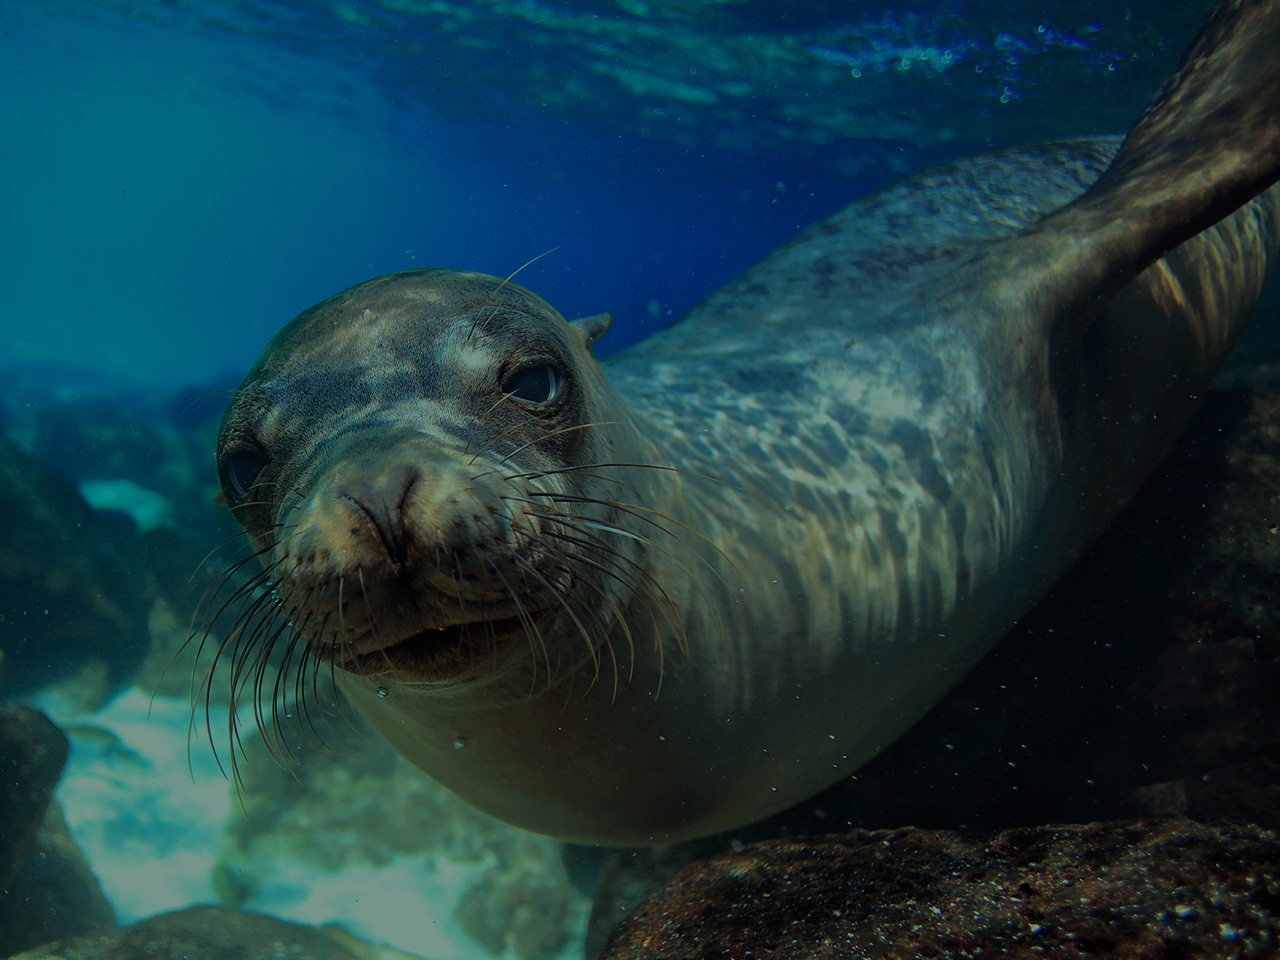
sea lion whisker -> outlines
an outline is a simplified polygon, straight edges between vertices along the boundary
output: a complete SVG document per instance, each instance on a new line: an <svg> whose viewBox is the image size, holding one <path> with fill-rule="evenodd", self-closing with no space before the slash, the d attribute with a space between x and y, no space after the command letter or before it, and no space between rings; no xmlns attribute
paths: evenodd
<svg viewBox="0 0 1280 960"><path fill-rule="evenodd" d="M288 746L281 739L282 734L278 727L277 692L300 636L295 618L311 588L305 587L300 601L294 603L294 589L283 598L272 619L256 632L245 649L244 656L236 665L233 675L234 700L237 704L247 690L251 691L254 721L262 743L277 765L285 766L277 751L277 745ZM275 671L272 695L268 703L272 715L269 723L264 710L264 695L267 672L271 665L271 655L280 640L287 632L288 638L281 664ZM236 741L242 753L244 749L237 722Z"/></svg>
<svg viewBox="0 0 1280 960"><path fill-rule="evenodd" d="M718 555L732 564L732 559L709 536L690 525L662 511L636 503L554 492L531 491L530 496L540 497L556 502L561 502L595 504L608 507L627 514L660 530L680 543L679 535L668 529L654 519L655 517L668 522L695 536L714 549Z"/></svg>
<svg viewBox="0 0 1280 960"><path fill-rule="evenodd" d="M600 666L597 645L571 605L571 597L547 577L545 573L518 552L513 552L512 556L529 570L530 574L543 585L549 594L559 599L563 608L577 626L593 662L593 670L598 672ZM520 525L521 532L533 542L540 542L532 530Z"/></svg>
<svg viewBox="0 0 1280 960"><path fill-rule="evenodd" d="M607 623L619 624L625 638L628 650L628 662L627 679L629 683L634 678L636 659L636 647L629 623L607 590L589 578L580 578L576 581L594 590L613 613L613 617L609 621L600 620L600 630L602 637L600 644L608 648L613 668L613 679L611 702L616 702L619 689L620 677L617 658L607 632ZM586 563L612 576L616 576L601 565L576 555L566 555L577 561ZM654 623L656 628L656 617Z"/></svg>
<svg viewBox="0 0 1280 960"><path fill-rule="evenodd" d="M487 300L478 308L477 312L482 310L495 300L498 295L512 280L516 276L529 266L541 259L559 250L561 245L557 245L537 255L518 267L503 279L491 292ZM469 342L473 336L480 321L476 320L472 324L465 339ZM497 309L496 307L483 322L487 324L496 314Z"/></svg>
<svg viewBox="0 0 1280 960"><path fill-rule="evenodd" d="M337 756L316 726L307 703L308 693L324 726L332 730L329 713L321 699L319 687L319 671L324 660L313 654L309 631L301 630L307 641L302 648L295 679L295 701L301 705L302 713L311 732L315 737L319 752L326 753L331 757ZM324 636L334 612L329 611L324 613L316 630L316 634ZM324 590L329 587L328 583L322 585L314 610L318 613ZM337 706L336 698L333 705Z"/></svg>
<svg viewBox="0 0 1280 960"><path fill-rule="evenodd" d="M221 591L245 565L261 558L269 549L258 551L232 564L221 573L206 587L194 608L188 634L192 636L200 629L195 624L197 616L211 605ZM246 583L249 589L255 589L270 577L265 570L257 570ZM206 621L206 626L225 611L226 603L223 607Z"/></svg>
<svg viewBox="0 0 1280 960"><path fill-rule="evenodd" d="M220 644L200 685L203 695L205 729L210 738L210 743L215 762L224 777L228 776L216 747L213 735L212 712L213 680L218 663L222 660L228 648L239 643L243 635L252 625L255 632L272 623L279 613L275 608L271 608L265 621L238 617ZM239 655L233 651L228 714L231 779L237 782L235 749L237 741L236 728L237 698L235 691L235 664ZM255 608L261 603L258 597L255 601Z"/></svg>
<svg viewBox="0 0 1280 960"><path fill-rule="evenodd" d="M539 649L542 654L549 685L552 675L549 651L535 620L522 603L519 593L512 587L491 555L485 550L484 557L498 578L503 584L512 602L535 657ZM490 647L492 655L496 655L497 651L496 637L493 632L493 626L489 621L485 621L490 632ZM533 696L536 686L536 670L531 673L529 696ZM516 552L512 555L520 564L528 566L527 561Z"/></svg>
<svg viewBox="0 0 1280 960"><path fill-rule="evenodd" d="M263 639L256 646L252 660L246 659L245 664L239 673L237 691L228 719L231 738L231 757L232 775L239 791L244 785L239 773L239 758L249 756L242 736L238 713L239 699L248 688L252 693L251 703L255 727L260 732L260 741L267 752L278 765L285 767L277 753L273 738L266 733L271 728L263 712L261 692L263 680L269 661L269 653L279 641L280 637L292 629L291 624L278 615L271 623L271 630L262 632Z"/></svg>
<svg viewBox="0 0 1280 960"><path fill-rule="evenodd" d="M306 697L300 689L302 672L306 669L308 644L307 631L324 595L325 584L320 584L319 589L308 589L293 609L301 614L287 624L292 630L271 690L271 721L276 739L296 764L298 757L284 740L293 724L289 722L289 673L294 662L294 653L302 652L293 671L293 708L306 712ZM304 739L315 749L308 736L300 715L297 726ZM262 675L255 680L255 697L261 699L261 678L266 676L263 670ZM316 598L311 603L311 609L306 609L313 592ZM284 710L284 724L280 723L280 712ZM319 629L324 631L324 622ZM266 740L266 731L261 732Z"/></svg>
<svg viewBox="0 0 1280 960"><path fill-rule="evenodd" d="M641 496L639 488L617 476L583 471L572 474L574 479L583 479L596 480L628 492L635 496ZM535 483L543 477L537 475L528 477L516 476L507 476L503 478L513 483L523 480ZM550 495L556 491L528 487L527 492L531 495Z"/></svg>
<svg viewBox="0 0 1280 960"><path fill-rule="evenodd" d="M214 612L205 619L202 629L198 628L190 633L187 641L188 645L197 633L201 633L201 640L197 646L193 660L193 671L198 664L205 642L214 627L230 607L238 602L239 606L232 618L230 630L234 631L237 625L257 615L263 606L272 603L272 596L263 592L264 587L271 587L273 571L277 568L279 561L275 561L233 591ZM221 653L221 649L214 659L214 666Z"/></svg>
<svg viewBox="0 0 1280 960"><path fill-rule="evenodd" d="M373 638L378 642L378 636L376 620L374 615L365 580L363 567L357 567L356 571L358 581L360 586L370 633Z"/></svg>
<svg viewBox="0 0 1280 960"><path fill-rule="evenodd" d="M264 584L269 585L269 578L255 578L242 585L223 601L216 611L207 616L203 624L190 632L183 649L188 649L196 636L200 638L196 644L192 661L193 673L197 668L207 640L217 624L223 620L228 610L234 606L236 608L227 630L234 630L239 623L255 616L271 603L269 595L263 592Z"/></svg>
<svg viewBox="0 0 1280 960"><path fill-rule="evenodd" d="M530 497L540 497L553 502L583 503L604 506L626 514L659 530L678 543L683 542L680 536L657 521L654 516L667 521L694 535L715 551L740 577L744 576L733 559L717 544L706 535L691 526L663 512L634 503L568 494L538 491L530 491ZM725 587L729 586L721 574L705 557L698 556L702 563ZM531 499L507 496L503 497L538 506ZM568 514L564 514L576 521L580 519Z"/></svg>
<svg viewBox="0 0 1280 960"><path fill-rule="evenodd" d="M660 582L645 567L612 546L589 533L570 526L579 536L547 530L546 536L572 543L580 547L593 550L620 561L632 568L646 585L651 586L660 594L664 602L663 614L668 623L678 634L677 645L683 651L687 649L688 642L683 619L678 606ZM655 635L655 645L661 653L661 636Z"/></svg>
<svg viewBox="0 0 1280 960"><path fill-rule="evenodd" d="M661 644L661 629L651 601L653 594L646 581L647 571L639 570L642 576L639 583L629 580L608 565L578 553L569 552L560 547L555 547L558 556L568 561L586 566L598 573L613 580L633 595L633 599L641 605L649 615L654 631L655 647ZM632 660L631 674L634 675L635 648L629 624L601 586L592 582L588 577L581 581L602 592L618 617L620 625L626 634ZM596 544L594 548L601 552L609 552L612 548L602 544ZM678 625L671 620L670 614L665 614L668 624L674 628Z"/></svg>
<svg viewBox="0 0 1280 960"><path fill-rule="evenodd" d="M307 659L306 652L306 636L295 622L283 655L281 666L276 672L270 693L271 729L282 759L285 755L294 766L300 762L298 755L288 741L288 734L295 728L309 745L321 752L307 735L301 714L295 718L290 712L289 690L291 675L294 689L294 710L305 711L306 698L299 695L300 671L304 671ZM294 657L300 650L302 655ZM266 731L262 738L267 739Z"/></svg>
<svg viewBox="0 0 1280 960"><path fill-rule="evenodd" d="M277 642L288 631L281 663L273 673L268 690L267 673L269 662L265 658L258 660L253 671L253 691L255 722L262 742L275 763L282 769L289 769L300 762L288 741L287 731L288 709L285 700L287 693L287 672L300 637L291 623L285 623L273 641Z"/></svg>
<svg viewBox="0 0 1280 960"><path fill-rule="evenodd" d="M456 576L454 577L455 589L455 594L459 611L465 614L466 608L466 602L463 591L463 584L465 579L465 575L462 566L461 557L455 554L453 558Z"/></svg>
<svg viewBox="0 0 1280 960"><path fill-rule="evenodd" d="M237 725L236 743L243 749L239 739L237 718L239 705L246 691L251 689L255 723L259 730L263 730L263 719L261 711L261 685L273 651L283 631L292 628L292 620L285 612L295 608L293 601L296 590L291 586L283 598L275 593L255 597L253 610L241 621L243 625L235 634L230 653L232 663L229 680L231 721ZM227 654L227 648L225 644L215 657L215 664ZM268 607L268 617L256 619L257 611Z"/></svg>
<svg viewBox="0 0 1280 960"><path fill-rule="evenodd" d="M179 416L185 416L188 411L198 402L209 397L224 393L234 393L234 388L219 388L204 392L191 400L179 411Z"/></svg>
<svg viewBox="0 0 1280 960"><path fill-rule="evenodd" d="M293 700L301 733L307 744L320 755L333 759L336 755L317 727L311 704L322 720L328 725L326 712L320 700L318 688L315 684L316 671L310 668L315 661L308 651L308 644L304 642L293 673ZM322 635L327 627L329 614L325 613L315 628ZM317 598L317 613L320 598Z"/></svg>
<svg viewBox="0 0 1280 960"><path fill-rule="evenodd" d="M663 618L676 633L678 650L687 651L688 643L684 619L677 604L663 585L647 567L591 531L581 529L575 522L567 527L579 536L575 537L563 533L557 534L580 546L624 563L639 577L639 584L631 583L627 584L633 589L643 588L644 594L641 599L653 614L650 597L662 612ZM701 587L692 579L690 571L677 561L673 560L692 582L695 590ZM660 631L655 631L655 646L662 657ZM655 550L665 553L660 547L653 545ZM659 668L659 678L662 664L660 659ZM658 603L659 596L662 602Z"/></svg>
<svg viewBox="0 0 1280 960"><path fill-rule="evenodd" d="M196 576L208 561L217 553L229 544L239 540L247 540L250 536L248 530L242 530L221 540L205 554L189 575L188 582L193 582ZM274 546L267 546L253 551L250 555L239 560L230 569L236 569L271 551ZM219 577L226 576L226 570Z"/></svg>
<svg viewBox="0 0 1280 960"><path fill-rule="evenodd" d="M572 432L605 426L615 425L620 421L589 421L557 429L538 436L517 447L497 461L496 467L502 467L513 458L535 444L562 436Z"/></svg>
<svg viewBox="0 0 1280 960"><path fill-rule="evenodd" d="M148 709L148 716L161 686L169 671L184 652L191 655L190 695L194 706L196 693L196 681L200 652L208 638L213 622L209 619L202 628L197 625L197 619L205 605L212 602L211 590L215 596L217 592L226 581L228 575L225 571L204 591L193 609L191 619L188 624L187 638L182 644L169 658L152 688ZM251 583L264 575L260 571L249 579ZM193 642L198 634L202 637L193 650ZM190 729L188 735L188 754L190 734ZM191 720L194 720L194 708Z"/></svg>
<svg viewBox="0 0 1280 960"><path fill-rule="evenodd" d="M343 698L339 692L337 675L338 665L338 657L324 658L309 654L308 658L312 667L312 679L313 695L319 700L319 677L322 669L328 669L328 689L332 698L332 704L337 713L352 731L358 730L356 726L343 706ZM321 715L327 727L333 728L333 724L329 722L329 715L327 711L322 711Z"/></svg>
<svg viewBox="0 0 1280 960"><path fill-rule="evenodd" d="M517 555L518 559L525 563L534 577L543 583L551 594L560 597L562 601L562 608L575 624L584 642L585 647L591 658L593 666L593 685L598 676L602 663L599 649L601 645L593 636L568 600L545 575L535 566ZM613 657L613 651L609 650L610 656ZM615 678L616 676L616 659L615 662ZM548 671L550 666L548 661Z"/></svg>
<svg viewBox="0 0 1280 960"><path fill-rule="evenodd" d="M339 624L339 634L335 648L340 656L346 652L348 630L346 621L345 576L339 573L338 580L338 594L337 609Z"/></svg>
<svg viewBox="0 0 1280 960"><path fill-rule="evenodd" d="M483 413L482 417L486 417L503 404L509 402L514 394L508 393L504 393L499 396L487 410ZM481 451L480 450L477 454L477 457Z"/></svg>
<svg viewBox="0 0 1280 960"><path fill-rule="evenodd" d="M718 477L669 465L638 462L614 461L602 461L579 464L571 464L524 473L510 475L516 479L535 479L546 476L576 473L605 467L627 469L642 469L667 472L709 481L736 489L744 489L740 485Z"/></svg>
<svg viewBox="0 0 1280 960"><path fill-rule="evenodd" d="M251 579L225 601L219 611L207 619L202 631L191 632L183 648L188 649L197 632L201 635L192 657L191 683L192 687L192 702L195 703L201 689L205 690L206 708L212 693L211 686L214 671L227 648L248 626L264 606L269 604L268 598L259 591L263 582L269 582L270 567ZM214 626L228 608L238 600L240 604L224 636L203 679L197 684L200 659Z"/></svg>
<svg viewBox="0 0 1280 960"><path fill-rule="evenodd" d="M289 618L283 604L272 608L268 617L255 622L252 628L242 632L238 637L231 653L230 689L232 702L237 705L248 689L253 691L253 706L257 718L260 705L257 687L253 685L255 676L261 676L282 630L289 626Z"/></svg>

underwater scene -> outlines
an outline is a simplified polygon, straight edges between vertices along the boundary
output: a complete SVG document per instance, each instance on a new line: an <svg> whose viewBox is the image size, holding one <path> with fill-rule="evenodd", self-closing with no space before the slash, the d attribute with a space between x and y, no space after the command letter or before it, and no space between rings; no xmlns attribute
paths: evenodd
<svg viewBox="0 0 1280 960"><path fill-rule="evenodd" d="M0 958L835 958L997 957L1272 958L1280 951L1280 296L1280 1L859 0L3 0L0 15L0 288L6 291L0 363Z"/></svg>

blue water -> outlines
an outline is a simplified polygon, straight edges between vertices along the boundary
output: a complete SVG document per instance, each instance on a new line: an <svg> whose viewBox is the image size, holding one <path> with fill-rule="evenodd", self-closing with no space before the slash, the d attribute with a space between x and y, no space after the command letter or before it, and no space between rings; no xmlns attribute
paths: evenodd
<svg viewBox="0 0 1280 960"><path fill-rule="evenodd" d="M679 314L763 253L863 189L784 161L750 165L734 155L665 149L591 131L451 121L396 106L371 89L351 87L329 113L324 102L291 103L247 87L225 42L152 29L55 21L11 26L0 42L0 85L27 93L0 104L9 147L0 153L0 180L5 190L0 237L0 286L8 292L10 323L0 347L0 363L54 362L105 371L120 378L173 385L221 378L232 387L275 329L305 306L371 275L419 266L446 265L505 275L545 253L519 276L571 317L611 310L618 321L615 348Z"/></svg>
<svg viewBox="0 0 1280 960"><path fill-rule="evenodd" d="M896 9L879 4L651 4L649 21L612 3L476 4L472 24L466 4L438 4L450 17L404 4L140 4L8 0L0 18L0 125L0 282L11 319L0 347L0 366L52 363L169 388L195 382L232 387L273 331L306 306L367 276L416 266L447 265L506 275L543 253L520 277L571 317L612 310L618 323L603 349L615 349L672 319L777 244L866 190L929 162L988 146L1122 128L1194 29L1204 3L1166 7L938 2Z"/></svg>

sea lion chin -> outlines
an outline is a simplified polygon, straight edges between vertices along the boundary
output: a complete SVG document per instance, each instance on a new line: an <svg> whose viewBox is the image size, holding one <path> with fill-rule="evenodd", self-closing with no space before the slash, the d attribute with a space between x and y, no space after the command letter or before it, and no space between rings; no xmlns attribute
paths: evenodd
<svg viewBox="0 0 1280 960"><path fill-rule="evenodd" d="M241 590L253 619L232 625L220 655L234 658L233 690L277 642L329 666L347 698L398 752L496 818L564 839L609 844L661 843L733 828L790 806L851 773L919 719L1043 593L1126 503L1176 438L1257 305L1280 248L1280 0L1222 2L1172 78L1124 141L1096 137L979 156L910 178L845 208L760 263L665 331L600 364L590 348L610 323L605 315L568 323L539 297L509 281L451 270L410 271L363 282L301 314L274 338L244 380L224 417L217 448L220 488L263 562L262 577Z"/></svg>

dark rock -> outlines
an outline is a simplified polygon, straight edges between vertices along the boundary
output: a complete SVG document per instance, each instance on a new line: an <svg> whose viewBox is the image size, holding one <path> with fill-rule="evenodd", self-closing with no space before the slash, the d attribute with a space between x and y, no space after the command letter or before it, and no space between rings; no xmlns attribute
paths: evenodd
<svg viewBox="0 0 1280 960"><path fill-rule="evenodd" d="M28 706L16 704L0 704L0 803L0 887L7 886L30 847L66 761L69 747L65 735L43 714Z"/></svg>
<svg viewBox="0 0 1280 960"><path fill-rule="evenodd" d="M337 929L315 928L229 908L200 906L156 916L124 929L106 931L89 937L71 937L19 955L12 960L184 960L280 960L371 960L376 956L388 960L411 956L389 948L364 944Z"/></svg>
<svg viewBox="0 0 1280 960"><path fill-rule="evenodd" d="M687 960L726 957L766 960L875 957L885 959L934 957L1071 958L1100 955L1116 958L1271 958L1280 950L1280 837L1259 828L1176 820L1020 829L985 835L906 829L765 842L688 867L648 900L612 934L601 960Z"/></svg>
<svg viewBox="0 0 1280 960"><path fill-rule="evenodd" d="M0 795L0 957L56 938L84 932L114 923L114 915L89 867L69 835L58 805L50 800L67 758L68 744L65 735L40 712L24 705L0 704L0 775L5 780Z"/></svg>
<svg viewBox="0 0 1280 960"><path fill-rule="evenodd" d="M85 857L70 835L57 801L50 804L40 828L13 878L0 892L0 956L8 956L12 953L57 939L86 934L115 925L115 915Z"/></svg>
<svg viewBox="0 0 1280 960"><path fill-rule="evenodd" d="M150 602L140 562L133 554L128 538L96 517L71 482L0 437L0 511L7 519L0 531L0 644L5 670L0 689L6 697L24 694L83 669L93 660L104 664L110 685L120 683L138 667L149 646L145 616Z"/></svg>

